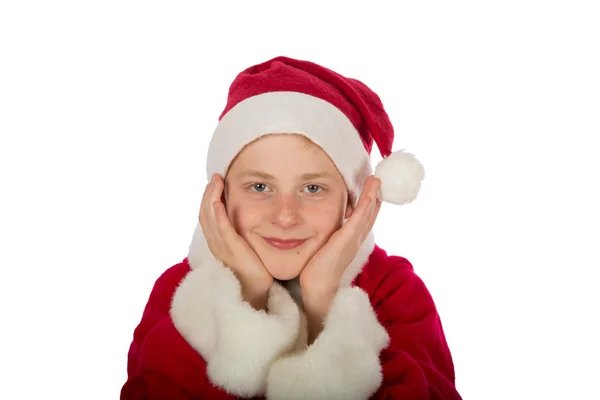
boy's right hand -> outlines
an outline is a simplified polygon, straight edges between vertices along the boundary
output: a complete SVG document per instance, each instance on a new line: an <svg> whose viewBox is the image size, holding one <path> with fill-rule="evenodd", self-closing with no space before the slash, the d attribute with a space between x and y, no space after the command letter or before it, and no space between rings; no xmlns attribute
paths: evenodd
<svg viewBox="0 0 600 400"><path fill-rule="evenodd" d="M233 271L240 282L242 287L242 297L256 309L266 309L268 293L273 283L273 278L266 269L257 255L243 238L236 232L229 219L224 205L221 201L224 188L224 180L216 173L206 187L202 200L199 216L199 221L201 225L209 248L215 257Z"/></svg>

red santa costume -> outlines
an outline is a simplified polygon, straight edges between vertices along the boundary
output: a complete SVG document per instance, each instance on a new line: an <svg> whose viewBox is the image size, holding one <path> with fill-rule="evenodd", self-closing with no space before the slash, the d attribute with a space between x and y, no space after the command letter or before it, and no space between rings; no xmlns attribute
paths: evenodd
<svg viewBox="0 0 600 400"><path fill-rule="evenodd" d="M269 293L267 311L257 311L242 299L240 284L233 272L212 256L199 224L193 237L188 256L180 263L167 270L156 282L130 347L128 362L128 379L121 391L121 399L219 399L244 398L289 399L461 399L456 389L453 362L434 302L426 287L405 258L389 255L375 244L371 232L347 269L320 334L312 344L307 345L306 323L298 282L274 283ZM230 88L227 104L211 140L207 157L207 177L219 172L224 177L231 162L244 146L265 134L276 133L301 133L323 149L336 165L347 185L351 200L356 205L366 177L373 174L369 155L374 141L383 157L374 173L381 181L381 200L397 204L407 204L415 199L424 176L423 166L410 154L402 151L392 153L393 127L378 96L362 83L310 62L279 57L247 69L237 76Z"/></svg>

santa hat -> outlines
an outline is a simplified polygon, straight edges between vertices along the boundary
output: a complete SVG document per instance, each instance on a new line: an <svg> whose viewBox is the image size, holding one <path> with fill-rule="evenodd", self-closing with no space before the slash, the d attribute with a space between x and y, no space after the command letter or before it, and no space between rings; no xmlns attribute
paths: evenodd
<svg viewBox="0 0 600 400"><path fill-rule="evenodd" d="M207 175L209 179L215 172L225 176L228 167L237 154L248 144L264 135L286 133L303 135L324 150L335 164L345 181L353 201L357 201L366 178L373 174L370 157L374 141L383 159L376 167L375 174L381 181L381 200L400 205L410 203L417 197L424 175L423 165L411 154L403 151L392 152L394 129L379 97L363 83L355 79L348 78L315 63L283 57L278 57L246 69L237 76L230 87L227 103L211 139L207 156Z"/></svg>

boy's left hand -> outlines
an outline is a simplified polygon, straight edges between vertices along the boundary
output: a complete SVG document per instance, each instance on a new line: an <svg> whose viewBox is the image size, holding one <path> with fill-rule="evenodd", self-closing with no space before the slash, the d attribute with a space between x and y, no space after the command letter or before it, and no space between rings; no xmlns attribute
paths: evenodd
<svg viewBox="0 0 600 400"><path fill-rule="evenodd" d="M371 230L374 224L381 206L381 202L378 198L380 183L378 178L371 176L366 179L363 190L356 207L350 217L340 229L334 233L325 245L313 256L299 276L303 302L309 324L309 335L313 340L319 332L315 331L322 323L328 312L339 286L343 274L356 255L360 247Z"/></svg>

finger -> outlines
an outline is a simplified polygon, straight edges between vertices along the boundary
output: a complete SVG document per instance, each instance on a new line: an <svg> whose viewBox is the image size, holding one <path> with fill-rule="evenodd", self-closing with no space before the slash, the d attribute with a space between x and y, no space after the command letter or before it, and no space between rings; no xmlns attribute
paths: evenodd
<svg viewBox="0 0 600 400"><path fill-rule="evenodd" d="M381 183L380 179L374 176L370 176L367 178L368 182L368 187L367 184L365 188L366 190L368 195L373 198L375 199L379 199L379 195Z"/></svg>
<svg viewBox="0 0 600 400"><path fill-rule="evenodd" d="M356 224L357 235L361 244L373 227L381 206L381 202L378 198L379 190L379 180L375 178L370 180L368 185L365 189L365 192L369 194L367 198L371 200L360 216Z"/></svg>
<svg viewBox="0 0 600 400"><path fill-rule="evenodd" d="M220 232L216 217L214 205L215 202L219 202L220 192L222 191L222 182L220 182L218 174L214 174L208 186L203 206L203 229L207 242L215 251L219 252L225 249L225 242Z"/></svg>
<svg viewBox="0 0 600 400"><path fill-rule="evenodd" d="M206 184L202 197L199 212L199 219L203 218L206 212L206 206L208 195L210 188L210 181Z"/></svg>
<svg viewBox="0 0 600 400"><path fill-rule="evenodd" d="M367 211L367 222L364 227L364 228L367 233L371 230L373 226L378 213L381 206L381 202L379 198L380 185L381 183L379 179L371 175L368 179L368 186L364 189L373 200L370 206Z"/></svg>
<svg viewBox="0 0 600 400"><path fill-rule="evenodd" d="M226 216L226 211L224 206L221 200L224 188L224 183L222 179L219 174L214 174L211 183L211 187L209 191L209 198L206 200L208 201L209 219L215 230L218 230L218 225L215 212L216 210L214 206L215 202L223 205L223 210Z"/></svg>
<svg viewBox="0 0 600 400"><path fill-rule="evenodd" d="M361 192L359 196L359 200L358 200L357 205L358 207L358 202L359 204L361 200L369 195L369 188L371 184L372 180L370 175L369 178L368 176L363 184L363 186Z"/></svg>
<svg viewBox="0 0 600 400"><path fill-rule="evenodd" d="M200 212L200 218L206 222L212 213L212 205L211 194L214 184L213 182L216 174L213 174L207 184L205 190L203 194Z"/></svg>
<svg viewBox="0 0 600 400"><path fill-rule="evenodd" d="M375 201L373 198L363 195L349 219L344 225L342 230L349 240L352 237L359 238L368 223L372 208Z"/></svg>
<svg viewBox="0 0 600 400"><path fill-rule="evenodd" d="M366 195L361 195L361 197L354 211L350 217L350 221L354 218L354 223L355 223L362 219L367 212L371 204L373 199L370 197Z"/></svg>
<svg viewBox="0 0 600 400"><path fill-rule="evenodd" d="M371 214L369 222L364 232L363 233L363 237L366 238L366 237L373 228L374 224L376 220L381 207L382 202L380 200L376 200L376 204Z"/></svg>
<svg viewBox="0 0 600 400"><path fill-rule="evenodd" d="M233 245L235 241L237 241L239 236L233 227L226 212L225 206L219 201L215 201L213 204L215 215L215 219L216 227L218 231L220 237L226 245L229 244L229 246Z"/></svg>
<svg viewBox="0 0 600 400"><path fill-rule="evenodd" d="M372 217L376 208L377 208L378 202L377 198L372 198L372 201L370 202L364 215L360 222L361 232L364 232L368 227L372 220Z"/></svg>
<svg viewBox="0 0 600 400"><path fill-rule="evenodd" d="M220 201L222 197L224 188L224 182L222 178L219 174L214 174L212 180L212 184L210 194L212 199L211 203L215 201L215 200L219 200Z"/></svg>
<svg viewBox="0 0 600 400"><path fill-rule="evenodd" d="M213 226L213 228L216 228L215 212L213 205L215 201L220 201L222 196L224 185L220 175L214 174L211 180L207 196L206 213L207 219Z"/></svg>
<svg viewBox="0 0 600 400"><path fill-rule="evenodd" d="M355 211L352 215L357 214L358 219L362 222L367 224L370 219L371 212L375 209L379 196L380 180L374 176L369 176L365 181L361 195ZM360 208L362 200L364 208Z"/></svg>
<svg viewBox="0 0 600 400"><path fill-rule="evenodd" d="M359 202L366 197L370 197L374 199L378 199L379 197L380 180L374 176L369 176L365 181L359 198Z"/></svg>

